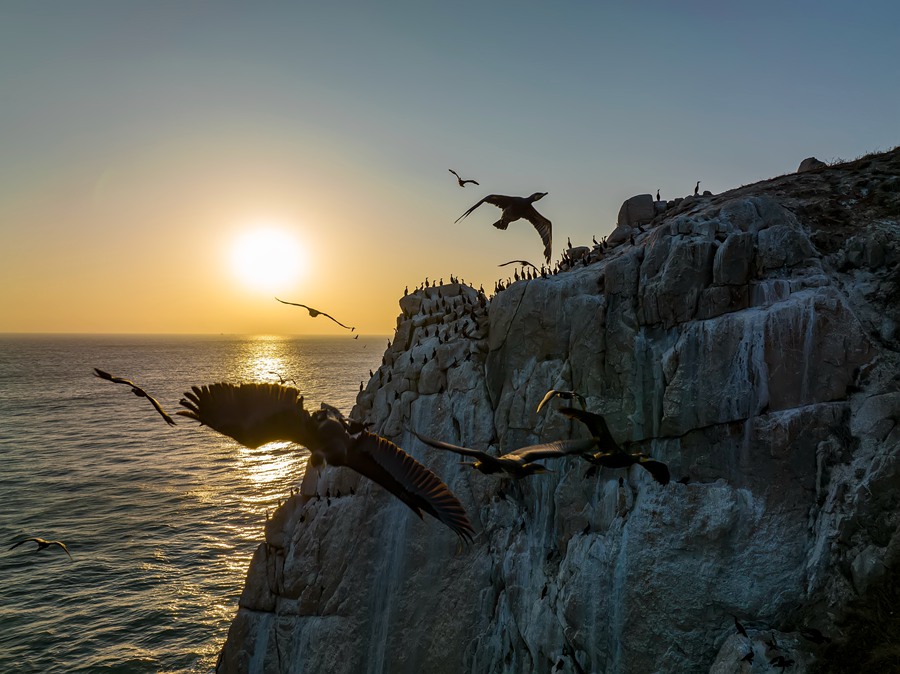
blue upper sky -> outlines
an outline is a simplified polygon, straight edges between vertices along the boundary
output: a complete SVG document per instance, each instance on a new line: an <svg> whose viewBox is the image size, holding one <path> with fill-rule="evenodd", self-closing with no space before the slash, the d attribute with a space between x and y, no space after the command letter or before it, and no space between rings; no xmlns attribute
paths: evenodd
<svg viewBox="0 0 900 674"><path fill-rule="evenodd" d="M110 329L100 317L116 299L101 296L94 323L41 322L26 308L37 298L51 305L60 287L85 282L78 298L108 294L112 278L87 261L92 255L115 255L129 249L137 274L181 268L212 275L215 236L237 231L250 219L263 216L292 224L309 250L316 280L346 298L347 269L369 276L347 301L347 312L378 309L371 329L393 325L398 290L423 278L456 274L489 287L500 275L495 264L517 257L540 258L540 240L526 223L500 233L490 227L499 211L486 205L457 226L452 221L485 194L549 192L538 209L554 222L556 255L568 236L575 245L609 233L624 198L660 189L664 199L689 194L696 180L714 193L794 170L810 154L827 161L892 147L900 142L900 4L801 2L712 3L498 2L270 3L81 1L77 3L4 2L0 7L0 230L0 282L31 285L30 294L0 299L1 330ZM220 331L206 324L159 319L160 331ZM322 290L301 285L284 293L344 302ZM482 182L480 187L457 188L448 167ZM118 279L118 286L151 301L150 291ZM224 321L223 332L254 328ZM159 281L167 298L178 290ZM137 321L126 330L152 329ZM329 262L340 251L340 268Z"/></svg>

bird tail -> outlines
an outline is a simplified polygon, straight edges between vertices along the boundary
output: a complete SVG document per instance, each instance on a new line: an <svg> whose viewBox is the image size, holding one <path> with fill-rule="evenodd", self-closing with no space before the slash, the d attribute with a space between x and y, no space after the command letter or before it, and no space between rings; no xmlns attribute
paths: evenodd
<svg viewBox="0 0 900 674"><path fill-rule="evenodd" d="M509 223L501 219L494 223L493 224L494 227L502 230L506 230L508 227Z"/></svg>

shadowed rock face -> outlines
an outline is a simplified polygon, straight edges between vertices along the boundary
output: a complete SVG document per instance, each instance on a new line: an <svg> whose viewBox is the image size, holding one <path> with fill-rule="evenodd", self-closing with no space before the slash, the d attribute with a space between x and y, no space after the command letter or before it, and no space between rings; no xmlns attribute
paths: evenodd
<svg viewBox="0 0 900 674"><path fill-rule="evenodd" d="M778 178L710 198L687 200L656 218L646 232L591 265L552 277L514 283L482 308L473 289L453 284L404 296L397 331L381 367L358 398L354 415L368 420L443 478L465 504L478 534L473 545L462 549L444 527L418 520L382 490L340 469L308 474L301 489L269 520L222 654L221 672L491 672L578 671L617 672L740 672L740 659L754 649L759 672L776 652L796 661L792 672L808 671L820 650L796 631L805 624L839 637L842 609L900 556L900 458L900 314L900 154L894 152L823 170ZM553 410L534 411L549 388L574 389L587 397L587 408L605 415L614 436L669 464L674 481L663 488L638 467L584 477L588 464L573 457L550 464L556 472L511 483L479 474L418 443L408 429L458 444L501 451L585 433ZM732 615L740 618L750 637L736 635ZM328 489L342 498L309 498ZM764 644L775 635L779 651Z"/></svg>

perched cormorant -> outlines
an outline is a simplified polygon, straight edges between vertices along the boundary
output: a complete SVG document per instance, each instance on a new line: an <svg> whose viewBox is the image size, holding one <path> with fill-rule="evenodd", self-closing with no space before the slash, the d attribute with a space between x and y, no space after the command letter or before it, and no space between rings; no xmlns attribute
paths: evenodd
<svg viewBox="0 0 900 674"><path fill-rule="evenodd" d="M418 439L433 448L450 451L461 455L476 458L476 462L464 463L485 474L504 473L518 480L532 474L551 472L545 467L533 461L548 458L559 458L572 454L582 454L594 446L593 440L575 440L557 441L525 447L498 456L494 456L486 452L454 445L426 437L414 432Z"/></svg>
<svg viewBox="0 0 900 674"><path fill-rule="evenodd" d="M544 255L548 263L550 262L552 247L552 222L537 212L532 203L542 198L548 194L547 192L537 192L528 197L509 196L492 194L485 197L469 209L454 222L456 222L468 216L483 203L488 203L502 209L501 218L492 225L500 230L506 230L509 224L520 219L525 219L533 225L540 235L544 244Z"/></svg>
<svg viewBox="0 0 900 674"><path fill-rule="evenodd" d="M32 541L36 542L38 547L33 552L38 552L54 545L62 548L71 559L72 559L67 547L62 541L48 541L44 539L36 537L30 537L16 543L9 548L9 551L27 542Z"/></svg>
<svg viewBox="0 0 900 674"><path fill-rule="evenodd" d="M698 180L695 186L694 192L694 196L700 195L699 194L699 185L701 181Z"/></svg>
<svg viewBox="0 0 900 674"><path fill-rule="evenodd" d="M656 193L656 200L657 202L661 200L660 197L660 190L658 189Z"/></svg>
<svg viewBox="0 0 900 674"><path fill-rule="evenodd" d="M640 453L631 453L622 448L616 443L609 430L604 418L600 415L570 407L561 407L558 411L568 417L576 419L585 424L592 436L593 448L600 448L598 452L583 454L583 458L593 464L611 468L625 468L637 464L647 470L656 481L663 485L669 484L670 474L667 465Z"/></svg>
<svg viewBox="0 0 900 674"><path fill-rule="evenodd" d="M567 400L577 399L581 405L582 409L586 409L586 400L584 396L574 391L570 391L550 389L540 402L535 412L539 414L541 410L552 398L556 397Z"/></svg>
<svg viewBox="0 0 900 674"><path fill-rule="evenodd" d="M468 183L472 183L476 185L480 185L477 181L470 179L462 180L458 173L452 169L448 169L457 179L458 183L460 187L464 187Z"/></svg>
<svg viewBox="0 0 900 674"><path fill-rule="evenodd" d="M378 483L402 501L421 518L426 511L453 530L460 538L471 541L474 531L462 505L446 485L431 471L389 440L365 430L362 423L344 418L334 407L323 404L322 409L310 413L304 409L302 397L298 389L262 383L234 384L219 383L200 387L193 387L179 403L188 410L177 412L236 440L246 447L255 448L272 441L293 441L310 450L309 464L318 468L324 465L345 466Z"/></svg>
<svg viewBox="0 0 900 674"><path fill-rule="evenodd" d="M175 422L162 408L158 401L147 393L146 391L129 380L114 376L98 368L94 368L95 376L105 380L130 386L133 394L139 397L144 397L148 399L156 410L169 425L174 426Z"/></svg>
<svg viewBox="0 0 900 674"><path fill-rule="evenodd" d="M355 327L351 327L343 324L333 317L326 313L312 308L307 305L280 300L279 298L275 297L276 300L282 303L294 306L302 307L308 311L310 316L314 318L321 315L331 320L340 326L351 331L355 331Z"/></svg>

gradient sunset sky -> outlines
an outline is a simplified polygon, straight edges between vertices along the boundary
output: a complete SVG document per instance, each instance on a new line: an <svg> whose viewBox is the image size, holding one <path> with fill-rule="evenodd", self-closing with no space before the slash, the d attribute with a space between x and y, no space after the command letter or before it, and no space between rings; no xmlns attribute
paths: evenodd
<svg viewBox="0 0 900 674"><path fill-rule="evenodd" d="M391 332L403 287L454 274L488 289L511 269L496 266L517 257L540 263L542 245L534 229L522 220L503 232L491 227L500 210L486 204L458 224L452 222L486 194L550 194L535 205L554 224L554 260L569 237L576 246L610 233L623 199L659 189L665 199L692 193L695 180L714 193L793 171L803 158L847 159L900 144L900 4L892 2L413 2L260 3L79 1L75 2L2 2L0 15L0 332L339 334L338 326L275 302L273 295L321 308L365 334ZM234 249L237 238L262 228L281 230L300 247L272 252L257 284L237 273ZM447 168L481 182L461 190Z"/></svg>

